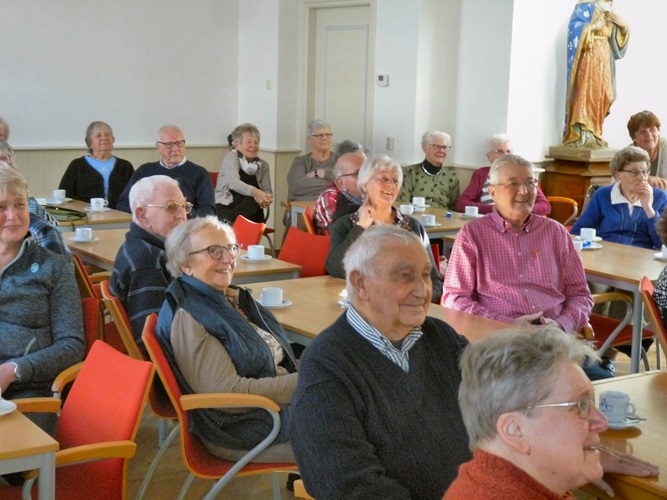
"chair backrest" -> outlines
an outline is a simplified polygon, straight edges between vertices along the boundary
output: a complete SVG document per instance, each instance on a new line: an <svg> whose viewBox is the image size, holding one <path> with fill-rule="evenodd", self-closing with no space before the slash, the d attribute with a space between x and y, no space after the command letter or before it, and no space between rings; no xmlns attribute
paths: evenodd
<svg viewBox="0 0 667 500"><path fill-rule="evenodd" d="M327 274L325 263L330 247L330 236L310 234L295 227L290 227L279 254L280 260L302 266L300 277L322 276Z"/></svg>
<svg viewBox="0 0 667 500"><path fill-rule="evenodd" d="M147 361L136 361L120 353L102 341L96 341L93 346L64 403L57 425L55 438L60 444L61 449L95 443L124 440L134 441L138 429L147 395L154 373L153 364ZM75 485L79 498L125 498L127 459L108 459L59 468L57 475L58 484Z"/></svg>
<svg viewBox="0 0 667 500"><path fill-rule="evenodd" d="M551 212L548 216L566 226L573 224L579 212L578 202L571 198L558 196L548 196L547 199L551 205Z"/></svg>
<svg viewBox="0 0 667 500"><path fill-rule="evenodd" d="M304 211L303 217L306 230L310 234L317 234L315 227L314 218L314 212L313 207L307 206Z"/></svg>
<svg viewBox="0 0 667 500"><path fill-rule="evenodd" d="M214 189L215 189L217 185L217 181L219 173L220 172L213 172L209 171L209 173Z"/></svg>
<svg viewBox="0 0 667 500"><path fill-rule="evenodd" d="M98 297L95 292L93 283L81 259L78 255L72 254L76 281L82 298L93 297Z"/></svg>
<svg viewBox="0 0 667 500"><path fill-rule="evenodd" d="M86 347L84 358L88 355L94 343L98 340L102 338L102 317L100 307L100 300L94 297L87 297L81 299L83 317L84 335Z"/></svg>
<svg viewBox="0 0 667 500"><path fill-rule="evenodd" d="M113 296L110 290L109 280L104 280L100 285L103 303L108 311L115 326L115 331L124 348L128 355L134 359L141 360L145 359L138 347L132 333L130 321L124 306L117 297ZM115 346L115 339L104 338L108 343Z"/></svg>
<svg viewBox="0 0 667 500"><path fill-rule="evenodd" d="M653 297L654 287L651 281L645 275L642 279L640 286L642 298L645 307L646 313L653 327L653 330L664 353L667 352L667 332L658 307Z"/></svg>
<svg viewBox="0 0 667 500"><path fill-rule="evenodd" d="M265 229L266 225L265 223L259 223L251 221L240 214L236 219L233 225L233 229L237 240L237 244L243 249L247 250L249 245L255 245L259 244Z"/></svg>

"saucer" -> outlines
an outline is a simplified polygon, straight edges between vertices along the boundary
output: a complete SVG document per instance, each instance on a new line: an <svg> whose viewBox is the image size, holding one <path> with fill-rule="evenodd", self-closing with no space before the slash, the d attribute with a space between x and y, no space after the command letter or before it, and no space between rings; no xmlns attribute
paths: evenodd
<svg viewBox="0 0 667 500"><path fill-rule="evenodd" d="M52 205L59 205L67 202L72 201L72 199L67 197L62 199L54 198L48 198L47 200L47 204Z"/></svg>
<svg viewBox="0 0 667 500"><path fill-rule="evenodd" d="M257 302L267 308L276 308L274 309L284 308L292 305L292 301L288 299L284 299L281 304L273 305L264 304L261 300L257 300Z"/></svg>
<svg viewBox="0 0 667 500"><path fill-rule="evenodd" d="M243 254L240 258L246 261L251 262L260 262L267 261L272 259L272 256L268 255L264 255L262 258L258 259L253 259L249 258L247 254Z"/></svg>
<svg viewBox="0 0 667 500"><path fill-rule="evenodd" d="M84 210L85 211L87 212L98 213L104 212L110 210L110 208L106 207L102 207L101 209L97 210L96 210L91 207L85 207Z"/></svg>
<svg viewBox="0 0 667 500"><path fill-rule="evenodd" d="M604 246L598 243L591 243L590 245L586 246L583 247L582 250L592 250L604 248L602 247Z"/></svg>
<svg viewBox="0 0 667 500"><path fill-rule="evenodd" d="M663 257L662 252L658 252L654 254L654 258L658 260L665 261L667 261L667 257Z"/></svg>
<svg viewBox="0 0 667 500"><path fill-rule="evenodd" d="M640 425L646 420L642 419L635 415L636 416L626 416L622 422L609 422L607 427L611 430L623 430L632 427Z"/></svg>
<svg viewBox="0 0 667 500"><path fill-rule="evenodd" d="M413 206L415 211L424 211L425 209L430 207L430 205L428 204L423 205L419 206L420 205L414 205L413 203L412 207Z"/></svg>
<svg viewBox="0 0 667 500"><path fill-rule="evenodd" d="M474 219L479 218L484 216L484 214L479 214L479 213L475 215L468 215L463 213L462 215L461 213L461 217L465 219Z"/></svg>
<svg viewBox="0 0 667 500"><path fill-rule="evenodd" d="M4 415L13 412L17 407L15 403L11 401L2 399L0 399L0 415Z"/></svg>
<svg viewBox="0 0 667 500"><path fill-rule="evenodd" d="M582 240L581 236L575 236L574 238L575 240L584 241L588 241L597 242L602 241L602 238L598 236L595 237L591 240Z"/></svg>
<svg viewBox="0 0 667 500"><path fill-rule="evenodd" d="M344 307L348 307L350 303L351 302L347 299L340 299L336 302L341 306Z"/></svg>
<svg viewBox="0 0 667 500"><path fill-rule="evenodd" d="M72 237L68 239L70 240L70 241L82 243L90 243L94 242L99 241L99 237L94 236L92 239L81 239L75 236Z"/></svg>
<svg viewBox="0 0 667 500"><path fill-rule="evenodd" d="M441 226L442 224L437 222L433 224L427 224L423 222L422 221L422 225L426 228L431 228Z"/></svg>

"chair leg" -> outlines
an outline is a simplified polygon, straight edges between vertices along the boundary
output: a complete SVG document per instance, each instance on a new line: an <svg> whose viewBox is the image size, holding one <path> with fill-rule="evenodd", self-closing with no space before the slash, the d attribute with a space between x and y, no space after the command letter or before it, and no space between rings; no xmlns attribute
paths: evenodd
<svg viewBox="0 0 667 500"><path fill-rule="evenodd" d="M136 496L136 500L141 500L143 497L146 491L154 473L162 458L165 454L174 438L179 435L180 424L176 423L175 427L167 437L163 440L157 453L150 465L139 490ZM160 424L168 422L164 419L161 419Z"/></svg>
<svg viewBox="0 0 667 500"><path fill-rule="evenodd" d="M273 258L276 258L275 250L272 238L267 234L262 235L267 239L270 247L271 254Z"/></svg>
<svg viewBox="0 0 667 500"><path fill-rule="evenodd" d="M184 500L188 490L192 483L195 478L194 474L190 473L186 480L185 481L178 496L178 500Z"/></svg>
<svg viewBox="0 0 667 500"><path fill-rule="evenodd" d="M168 432L169 421L166 419L160 419L158 427L158 447L162 447L168 437ZM176 424L177 429L179 426L179 424Z"/></svg>
<svg viewBox="0 0 667 500"><path fill-rule="evenodd" d="M642 346L641 348L641 357L644 363L645 371L650 371L650 365L648 359L648 357L644 348Z"/></svg>
<svg viewBox="0 0 667 500"><path fill-rule="evenodd" d="M274 472L275 473L271 473L272 486L274 498L274 500L281 500L282 498L279 481L278 473Z"/></svg>
<svg viewBox="0 0 667 500"><path fill-rule="evenodd" d="M659 370L661 369L661 349L660 344L656 339L655 343L656 347L656 369Z"/></svg>

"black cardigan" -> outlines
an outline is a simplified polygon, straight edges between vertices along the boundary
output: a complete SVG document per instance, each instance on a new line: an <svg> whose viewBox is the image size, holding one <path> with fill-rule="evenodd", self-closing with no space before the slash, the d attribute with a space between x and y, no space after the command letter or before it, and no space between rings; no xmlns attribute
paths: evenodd
<svg viewBox="0 0 667 500"><path fill-rule="evenodd" d="M69 165L59 184L59 189L64 189L68 197L90 203L90 198L104 198L104 184L102 175L86 161L84 156L73 160ZM126 160L116 157L116 163L110 175L109 181L108 208L115 208L117 201L134 171L132 164Z"/></svg>

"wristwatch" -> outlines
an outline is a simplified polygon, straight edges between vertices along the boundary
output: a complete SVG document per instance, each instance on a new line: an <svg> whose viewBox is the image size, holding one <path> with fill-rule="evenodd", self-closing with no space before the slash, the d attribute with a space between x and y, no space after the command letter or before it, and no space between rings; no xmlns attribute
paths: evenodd
<svg viewBox="0 0 667 500"><path fill-rule="evenodd" d="M315 178L319 178L318 172L317 169L314 171L314 176Z"/></svg>
<svg viewBox="0 0 667 500"><path fill-rule="evenodd" d="M16 378L16 381L20 381L21 377L20 376L19 369L17 363L13 362L11 362L9 363L14 365L14 367L13 372Z"/></svg>

